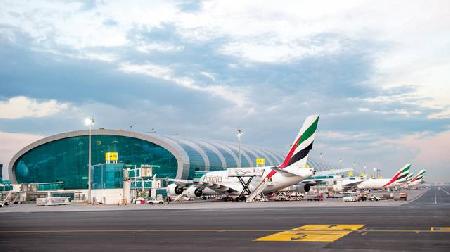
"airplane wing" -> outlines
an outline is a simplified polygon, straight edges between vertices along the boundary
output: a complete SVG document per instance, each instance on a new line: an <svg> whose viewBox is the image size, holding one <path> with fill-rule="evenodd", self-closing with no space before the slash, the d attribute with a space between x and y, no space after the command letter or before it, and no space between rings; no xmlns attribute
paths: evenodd
<svg viewBox="0 0 450 252"><path fill-rule="evenodd" d="M342 185L342 186L347 187L354 187L358 185L363 182L363 180L359 180L359 181L348 183Z"/></svg>
<svg viewBox="0 0 450 252"><path fill-rule="evenodd" d="M229 193L234 192L238 192L238 190L229 186L223 184L211 183L203 182L199 182L199 185L204 188L206 187L218 193L223 193L227 192Z"/></svg>
<svg viewBox="0 0 450 252"><path fill-rule="evenodd" d="M313 186L321 182L323 180L319 179L306 179L308 180L303 180L299 183L307 184Z"/></svg>
<svg viewBox="0 0 450 252"><path fill-rule="evenodd" d="M330 170L318 171L314 174L313 178L313 179L308 179L301 181L301 183L306 184L313 186L316 185L321 182L327 180L327 179L318 178L314 178L315 177L327 176L331 175L335 175L347 172L352 172L353 170L353 168L344 168L340 169L336 169ZM358 184L362 182L357 183Z"/></svg>
<svg viewBox="0 0 450 252"><path fill-rule="evenodd" d="M315 173L315 176L333 175L335 175L347 172L353 172L354 169L352 168L344 168L340 169L334 169L330 170L318 171Z"/></svg>
<svg viewBox="0 0 450 252"><path fill-rule="evenodd" d="M192 180L188 180L174 179L167 179L167 181L173 182L177 185L184 187L186 187L194 184L196 183Z"/></svg>
<svg viewBox="0 0 450 252"><path fill-rule="evenodd" d="M173 182L178 186L185 188L187 188L191 186L191 185L195 185L198 188L203 189L207 187L208 188L218 193L226 193L226 192L230 193L235 192L239 192L238 190L227 185L214 183L206 182L199 181L199 182L192 180L172 179L168 179L168 181Z"/></svg>
<svg viewBox="0 0 450 252"><path fill-rule="evenodd" d="M287 171L283 169L281 169L277 167L271 167L271 169L284 175L285 176L289 177L294 176L301 176L301 174L296 174L290 171Z"/></svg>

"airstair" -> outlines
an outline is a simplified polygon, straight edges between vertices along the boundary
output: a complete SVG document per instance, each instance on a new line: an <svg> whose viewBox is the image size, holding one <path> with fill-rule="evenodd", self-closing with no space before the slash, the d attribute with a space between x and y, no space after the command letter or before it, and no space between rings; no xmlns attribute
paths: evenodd
<svg viewBox="0 0 450 252"><path fill-rule="evenodd" d="M16 196L17 197L15 193L11 191L9 191L6 196L5 198L0 201L0 207L2 207L6 205L8 205L16 200Z"/></svg>
<svg viewBox="0 0 450 252"><path fill-rule="evenodd" d="M255 189L246 199L246 203L253 202L256 197L256 196L260 195L267 186L270 183L268 179L264 179Z"/></svg>
<svg viewBox="0 0 450 252"><path fill-rule="evenodd" d="M176 196L173 200L173 202L177 202L181 200L185 195L186 197L186 195L184 192Z"/></svg>
<svg viewBox="0 0 450 252"><path fill-rule="evenodd" d="M243 189L242 190L241 195L240 193L239 198L244 198L246 194L247 195L246 200L247 202L252 202L255 197L265 188L265 185L263 187L258 193L258 186L254 192L250 192L250 185L252 181L255 177L262 177L265 171L266 170L262 167L254 167L252 168L229 168L227 169L227 173L228 177L234 177L238 178L238 179L241 184ZM264 183L259 184L265 184L266 184L265 180ZM248 178L245 181L244 178ZM250 201L248 199L251 197ZM256 191L257 193L255 194Z"/></svg>

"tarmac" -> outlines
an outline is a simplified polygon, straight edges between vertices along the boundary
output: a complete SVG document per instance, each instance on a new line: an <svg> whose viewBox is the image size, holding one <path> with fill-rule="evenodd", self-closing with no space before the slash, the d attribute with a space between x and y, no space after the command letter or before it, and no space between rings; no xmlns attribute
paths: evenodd
<svg viewBox="0 0 450 252"><path fill-rule="evenodd" d="M409 202L382 201L374 202L345 203L338 200L329 200L322 202L262 202L249 204L232 202L214 203L195 203L146 206L79 206L41 207L26 205L12 206L0 210L0 251L53 251L57 250L78 251L255 251L444 251L450 251L450 187L441 186L422 191L409 191Z"/></svg>
<svg viewBox="0 0 450 252"><path fill-rule="evenodd" d="M42 212L65 211L104 211L143 210L168 209L184 209L188 210L213 209L226 209L230 208L234 209L239 208L275 208L298 207L339 207L337 206L347 207L356 206L354 207L367 206L371 206L375 207L384 206L399 206L413 201L422 195L427 190L412 190L408 192L408 202L403 201L385 200L375 202L371 201L359 202L343 202L341 198L333 199L326 199L320 202L312 201L298 201L276 202L272 201L268 202L254 202L250 204L243 202L204 201L204 200L173 202L169 204L161 204L149 205L151 204L139 205L132 204L126 205L105 205L99 204L95 205L77 204L54 206L37 206L34 204L27 204L15 205L11 207L0 208L0 213L11 212ZM374 193L380 196L384 193Z"/></svg>

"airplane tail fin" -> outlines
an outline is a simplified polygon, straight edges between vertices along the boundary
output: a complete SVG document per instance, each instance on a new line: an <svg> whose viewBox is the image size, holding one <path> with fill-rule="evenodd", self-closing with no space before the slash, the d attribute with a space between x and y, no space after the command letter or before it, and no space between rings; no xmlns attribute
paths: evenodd
<svg viewBox="0 0 450 252"><path fill-rule="evenodd" d="M417 173L417 175L410 181L412 182L414 181L423 179L424 175L426 172L427 171L423 169L421 170Z"/></svg>
<svg viewBox="0 0 450 252"><path fill-rule="evenodd" d="M319 117L318 115L311 115L305 119L304 123L283 162L277 167L273 167L267 174L263 180L256 186L251 194L247 197L246 202L252 202L256 196L263 192L263 191L271 180L272 176L278 172L282 173L286 176L300 176L304 178L312 175L313 169L307 167L307 158L310 151L312 147L314 141L318 123ZM296 168L308 168L300 170Z"/></svg>
<svg viewBox="0 0 450 252"><path fill-rule="evenodd" d="M277 167L282 169L295 164L296 167L306 167L307 158L309 153L312 148L319 119L319 115L311 115L306 118L303 125L298 134L283 162Z"/></svg>
<svg viewBox="0 0 450 252"><path fill-rule="evenodd" d="M387 184L384 186L388 186L395 182L405 182L407 177L409 174L409 170L411 166L411 164L407 164L403 167L398 171L397 171Z"/></svg>
<svg viewBox="0 0 450 252"><path fill-rule="evenodd" d="M412 181L415 176L414 175L414 171L413 173L409 173L405 180L405 182L409 183L410 182Z"/></svg>

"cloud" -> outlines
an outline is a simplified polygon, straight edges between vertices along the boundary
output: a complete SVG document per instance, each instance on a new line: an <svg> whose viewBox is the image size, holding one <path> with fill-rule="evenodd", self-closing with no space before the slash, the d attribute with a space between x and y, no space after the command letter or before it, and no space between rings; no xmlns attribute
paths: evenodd
<svg viewBox="0 0 450 252"><path fill-rule="evenodd" d="M219 52L236 57L246 62L285 64L307 58L359 50L366 52L373 60L373 71L371 76L367 76L365 83L381 89L403 86L415 86L408 94L418 98L412 102L425 108L440 108L431 114L429 118L450 118L450 106L448 76L450 69L450 55L449 44L450 16L447 11L450 7L449 1L436 1L431 4L427 1L416 1L412 3L408 1L378 1L376 5L368 1L345 1L345 3L329 1L268 1L263 4L252 1L244 1L238 6L228 1L204 2L201 11L180 16L179 32L187 38L200 41L211 40L222 37L226 38L226 42L219 48Z"/></svg>
<svg viewBox="0 0 450 252"><path fill-rule="evenodd" d="M116 1L98 3L90 9L83 8L83 1L64 2L42 1L37 0L31 3L24 1L7 1L2 4L9 7L0 9L0 23L6 24L11 27L18 28L30 36L35 41L36 45L46 46L54 44L79 49L97 47L117 47L124 46L130 43L127 36L128 32L138 26L151 28L156 27L167 21L173 20L177 12L176 4L165 1L137 1L127 4Z"/></svg>
<svg viewBox="0 0 450 252"><path fill-rule="evenodd" d="M317 148L323 153L325 160L335 160L344 159L343 166L354 166L357 171L364 171L364 167L368 171L375 167L382 170L384 177L389 177L404 164L409 163L413 163L413 172L424 168L428 171L426 180L429 182L448 182L448 164L450 161L450 157L447 153L450 148L450 131L448 130L436 133L425 131L388 137L369 133L363 133L348 131L339 131L327 130L319 132Z"/></svg>
<svg viewBox="0 0 450 252"><path fill-rule="evenodd" d="M399 115L408 117L420 115L423 113L420 111L412 111L404 109L385 110L374 110L367 108L361 107L363 108L358 108L358 111L361 112L365 112L378 114L387 115Z"/></svg>
<svg viewBox="0 0 450 252"><path fill-rule="evenodd" d="M447 115L450 109L445 106L440 106L433 103L433 99L429 97L422 97L416 94L416 90L415 87L408 86L394 87L384 88L383 94L378 96L372 96L365 98L357 98L353 97L348 99L364 107L359 107L357 111L386 115L398 115L408 117L412 117L421 115L425 115L429 119L442 119L449 118Z"/></svg>
<svg viewBox="0 0 450 252"><path fill-rule="evenodd" d="M28 117L44 117L56 114L68 109L70 105L66 103L60 103L55 100L47 100L39 101L35 99L23 96L16 96L9 99L5 101L0 101L0 119L16 119Z"/></svg>
<svg viewBox="0 0 450 252"><path fill-rule="evenodd" d="M372 134L367 133L355 132L334 131L331 130L327 130L325 131L321 131L320 133L321 137L328 139L344 141L363 141L373 140L376 136Z"/></svg>
<svg viewBox="0 0 450 252"><path fill-rule="evenodd" d="M443 109L439 112L432 113L429 117L431 119L446 119L450 118L450 108L446 108L444 109Z"/></svg>
<svg viewBox="0 0 450 252"><path fill-rule="evenodd" d="M424 169L428 170L428 174L432 181L441 182L446 182L448 171L448 165L450 162L450 156L447 154L450 149L450 131L443 131L445 132L435 133L424 132L407 135L398 139L385 140L384 143L400 146L412 154L411 161L416 170Z"/></svg>
<svg viewBox="0 0 450 252"><path fill-rule="evenodd" d="M216 81L216 78L215 78L213 73L202 71L199 73L204 76L213 81Z"/></svg>
<svg viewBox="0 0 450 252"><path fill-rule="evenodd" d="M143 53L162 52L171 52L171 53L175 52L179 52L183 50L184 48L183 46L179 46L167 43L145 43L141 42L136 46L136 50L141 52Z"/></svg>
<svg viewBox="0 0 450 252"><path fill-rule="evenodd" d="M449 1L436 1L431 4L427 1L380 1L375 5L370 1L347 1L343 3L331 1L266 1L262 4L254 1L241 1L239 6L227 0L202 2L194 5L194 11L177 1L138 1L124 2L116 1L98 2L88 8L81 2L19 1L6 1L0 12L0 20L6 37L12 39L11 29L27 34L33 41L35 47L79 50L94 49L85 57L109 62L117 59L94 51L106 48L114 49L133 47L139 52L146 54L154 52L173 53L184 49L184 45L173 44L169 42L139 41L132 34L139 30L145 34L170 25L183 43L204 43L220 41L215 48L217 53L232 56L244 62L259 63L286 64L308 58L360 50L370 55L373 60L373 74L364 81L378 88L387 88L414 84L415 90L408 93L420 98L427 97L433 98L428 100L419 99L413 102L425 107L439 107L439 111L434 111L429 118L450 118L450 100L446 94L450 93L447 74L450 70L450 52L448 48L450 37L446 31L450 30L450 16L447 12Z"/></svg>
<svg viewBox="0 0 450 252"><path fill-rule="evenodd" d="M173 84L184 88L209 94L213 96L219 97L239 107L243 107L244 105L248 105L247 97L242 91L236 88L232 88L228 86L222 85L203 85L198 83L194 80L188 77L181 76L177 76L171 68L165 66L161 66L149 63L143 64L122 63L119 67L119 70L128 73L134 73L143 74L151 77L168 81Z"/></svg>
<svg viewBox="0 0 450 252"><path fill-rule="evenodd" d="M37 140L43 138L39 135L30 134L16 133L12 133L4 132L0 131L0 141L2 144L0 146L0 163L4 164L3 173L3 178L7 177L7 171L6 167L7 167L11 159L19 150ZM8 143L9 144L4 144L4 143Z"/></svg>
<svg viewBox="0 0 450 252"><path fill-rule="evenodd" d="M64 51L64 52L54 49L41 48L37 47L33 47L32 49L37 52L45 53L54 55L59 57L63 57L82 60L99 61L101 62L112 63L118 60L118 55L111 53L100 52L94 51L92 52L79 50L75 50L70 52L68 51Z"/></svg>
<svg viewBox="0 0 450 252"><path fill-rule="evenodd" d="M262 41L256 44L252 41L234 42L225 45L219 49L221 53L238 57L248 61L253 61L265 63L285 63L307 57L316 56L327 55L339 52L340 46L338 41L329 41L319 45L315 45L309 41L300 42L294 41L287 43L280 41L275 41L270 39L268 40Z"/></svg>

